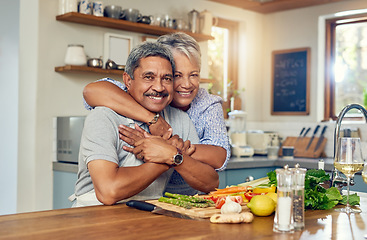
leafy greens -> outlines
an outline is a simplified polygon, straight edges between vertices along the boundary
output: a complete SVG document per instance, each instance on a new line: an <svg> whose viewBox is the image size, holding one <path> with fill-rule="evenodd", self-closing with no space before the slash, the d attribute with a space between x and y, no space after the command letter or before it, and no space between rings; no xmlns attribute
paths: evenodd
<svg viewBox="0 0 367 240"><path fill-rule="evenodd" d="M307 171L305 177L305 200L304 204L306 209L319 210L325 210L330 209L334 207L338 204L342 204L346 205L346 200L347 196L342 196L339 191L336 187L325 188L321 185L325 182L330 181L330 177L324 170L318 169L311 169ZM352 207L354 205L359 205L360 199L357 194L353 194L349 196L349 203ZM272 171L267 173L269 180L269 185L273 184L277 185L276 172Z"/></svg>

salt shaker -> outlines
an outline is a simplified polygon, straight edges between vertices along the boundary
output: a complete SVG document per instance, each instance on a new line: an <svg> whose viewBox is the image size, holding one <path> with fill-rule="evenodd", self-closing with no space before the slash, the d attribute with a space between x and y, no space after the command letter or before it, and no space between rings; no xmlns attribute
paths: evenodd
<svg viewBox="0 0 367 240"><path fill-rule="evenodd" d="M282 169L276 169L277 181L277 205L274 219L273 232L294 232L293 221L293 178L292 171L288 168L288 164Z"/></svg>
<svg viewBox="0 0 367 240"><path fill-rule="evenodd" d="M293 172L293 225L295 230L299 230L303 229L305 225L304 222L304 195L305 179L306 169L302 168L299 167L299 164L296 164L294 168L290 170Z"/></svg>

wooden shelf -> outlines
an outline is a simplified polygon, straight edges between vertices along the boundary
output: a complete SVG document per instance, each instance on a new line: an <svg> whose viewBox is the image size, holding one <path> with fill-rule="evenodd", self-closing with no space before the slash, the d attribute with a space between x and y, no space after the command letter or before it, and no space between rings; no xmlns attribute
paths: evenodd
<svg viewBox="0 0 367 240"><path fill-rule="evenodd" d="M64 66L55 67L55 72L75 73L85 72L97 74L106 74L119 75L121 78L124 71L122 70L109 69L97 68L85 66L68 65Z"/></svg>
<svg viewBox="0 0 367 240"><path fill-rule="evenodd" d="M117 75L121 77L124 71L123 70L107 69L90 67L86 66L66 65L65 66L61 66L55 67L55 72L66 73L81 73L81 72L85 73L100 74L104 74ZM200 82L203 83L210 83L214 81L215 80L209 79L201 78Z"/></svg>
<svg viewBox="0 0 367 240"><path fill-rule="evenodd" d="M182 30L177 30L158 26L154 26L146 24L140 23L131 22L126 20L115 19L106 17L101 17L74 12L70 12L65 14L56 16L56 20L60 21L71 22L82 24L116 29L128 31L148 34L160 36L169 33L181 31ZM196 33L192 33L186 31L184 32L193 37L198 41L202 41L213 40L214 38L213 36Z"/></svg>

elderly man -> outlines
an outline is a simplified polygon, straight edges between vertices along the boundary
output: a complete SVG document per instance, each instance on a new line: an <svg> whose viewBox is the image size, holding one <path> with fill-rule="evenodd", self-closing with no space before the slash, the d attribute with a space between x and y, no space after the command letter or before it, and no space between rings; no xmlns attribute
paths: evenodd
<svg viewBox="0 0 367 240"><path fill-rule="evenodd" d="M74 207L102 204L109 205L130 199L144 200L158 198L162 195L166 185L174 169L180 174L191 187L203 192L209 192L219 185L218 175L213 167L191 158L185 143L185 149L179 149L172 142L160 137L146 135L134 152L139 155L139 159L131 152L122 149L130 146L120 139L117 128L121 124L132 127L136 125L149 132L148 125L122 116L107 107L96 107L86 118L80 147L78 179L76 185ZM173 76L175 65L170 50L158 43L143 43L132 50L128 58L123 76L123 80L128 89L128 93L140 104L149 110L158 113L168 121L172 127L174 135L178 135L186 144L189 139L192 143L197 143L198 139L194 126L186 113L169 106L173 96Z"/></svg>

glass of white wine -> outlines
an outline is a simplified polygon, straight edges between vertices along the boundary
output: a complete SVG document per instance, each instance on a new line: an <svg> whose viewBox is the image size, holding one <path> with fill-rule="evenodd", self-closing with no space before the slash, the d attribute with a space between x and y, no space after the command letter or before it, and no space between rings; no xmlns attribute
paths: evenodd
<svg viewBox="0 0 367 240"><path fill-rule="evenodd" d="M364 166L364 161L362 157L360 138L342 137L344 138L339 138L336 155L334 160L334 164L335 168L344 174L347 178L347 204L345 208L339 208L335 210L348 213L358 213L362 211L359 209L355 209L350 207L349 202L349 196L350 180L354 175L357 172L362 170Z"/></svg>

